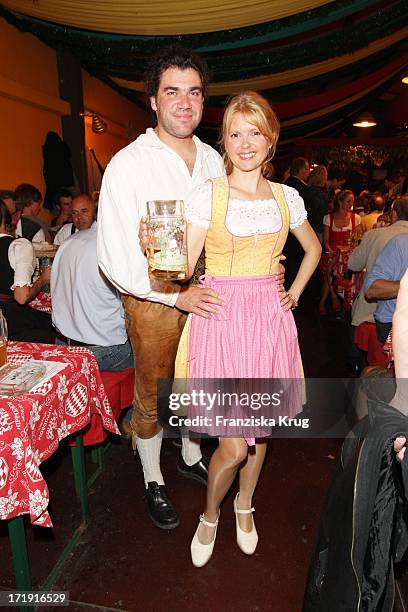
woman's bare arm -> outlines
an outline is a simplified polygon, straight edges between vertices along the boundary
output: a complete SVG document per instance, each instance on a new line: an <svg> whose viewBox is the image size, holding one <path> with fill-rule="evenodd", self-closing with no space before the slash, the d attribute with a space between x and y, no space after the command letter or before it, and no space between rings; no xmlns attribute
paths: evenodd
<svg viewBox="0 0 408 612"><path fill-rule="evenodd" d="M324 225L323 228L323 244L325 251L330 252L331 250L329 243L329 234L330 230L329 226Z"/></svg>
<svg viewBox="0 0 408 612"><path fill-rule="evenodd" d="M15 301L22 305L26 304L33 300L43 288L45 285L49 285L50 279L51 268L45 268L38 278L33 284L32 286L27 285L21 286L16 286L13 293Z"/></svg>
<svg viewBox="0 0 408 612"><path fill-rule="evenodd" d="M292 295L297 299L299 298L317 266L321 255L321 246L316 234L310 225L308 221L305 220L302 225L291 232L297 239L301 245L305 253L300 267L291 287L287 292Z"/></svg>

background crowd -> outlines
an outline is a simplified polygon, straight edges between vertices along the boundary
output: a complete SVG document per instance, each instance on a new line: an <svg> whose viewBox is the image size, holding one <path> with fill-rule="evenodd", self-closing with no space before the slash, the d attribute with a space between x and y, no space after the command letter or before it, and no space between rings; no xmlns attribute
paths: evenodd
<svg viewBox="0 0 408 612"><path fill-rule="evenodd" d="M365 323L376 324L379 343L384 344L391 329L391 323L400 278L406 267L406 243L408 236L407 172L403 169L389 169L381 180L353 168L348 172L336 170L330 162L326 165L313 163L302 156L294 159L281 178L281 182L296 189L304 201L309 221L323 247L319 268L305 294L314 300L320 316L342 319L349 325L350 339L350 372L360 372L367 363L367 354L354 341L357 328ZM79 194L74 187L62 187L56 192L51 215L42 209L42 194L35 186L23 183L12 189L0 189L1 211L0 255L2 266L0 282L0 304L8 322L10 339L30 341L56 342L59 335L86 344L98 346L120 344L114 340L103 339L81 326L65 335L49 314L35 308L36 297L50 286L50 270L41 266L41 250L45 243L58 247L75 234L94 227L96 232L97 195ZM285 249L285 285L290 285L300 264L302 252L296 240L290 234ZM356 272L367 273L367 286L360 280L351 304L344 304L344 285ZM336 272L336 263L339 256L339 246L347 250L347 270L343 270L344 284ZM377 258L388 243L400 234L402 238L391 244L386 252L387 263L400 262L389 268L381 267L381 258L371 274ZM114 294L114 289L105 278L104 282ZM95 277L103 277L95 265ZM71 274L71 282L80 283ZM83 236L93 242L89 233ZM54 307L59 310L58 302L54 302ZM123 320L123 313L119 307L118 311Z"/></svg>

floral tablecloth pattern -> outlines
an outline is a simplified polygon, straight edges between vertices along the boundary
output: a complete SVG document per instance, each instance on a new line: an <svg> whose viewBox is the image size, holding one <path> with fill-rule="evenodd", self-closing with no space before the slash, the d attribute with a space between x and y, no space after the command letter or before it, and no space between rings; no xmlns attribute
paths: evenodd
<svg viewBox="0 0 408 612"><path fill-rule="evenodd" d="M337 286L337 290L343 291L343 306L346 311L350 310L353 303L360 291L364 280L364 272L351 272L348 268L348 261L353 248L346 246L338 246L336 249L333 260L333 273Z"/></svg>
<svg viewBox="0 0 408 612"><path fill-rule="evenodd" d="M34 299L30 301L28 305L32 308L52 315L52 307L51 296L49 292L41 291Z"/></svg>
<svg viewBox="0 0 408 612"><path fill-rule="evenodd" d="M40 464L47 459L56 451L61 440L68 436L81 430L90 422L93 414L98 414L106 431L119 433L101 378L97 363L93 354L86 347L73 347L17 342L8 342L8 361L18 363L34 359L63 362L65 366L62 370L29 392L11 397L0 396L0 519L9 519L22 514L30 514L31 523L49 528L53 525L48 511L49 495L48 488L39 468Z"/></svg>

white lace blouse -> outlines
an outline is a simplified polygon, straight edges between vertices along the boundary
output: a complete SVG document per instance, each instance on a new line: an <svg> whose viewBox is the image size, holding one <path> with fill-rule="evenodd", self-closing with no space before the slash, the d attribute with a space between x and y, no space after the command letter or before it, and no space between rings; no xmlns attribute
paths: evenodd
<svg viewBox="0 0 408 612"><path fill-rule="evenodd" d="M260 234L268 234L278 232L282 226L282 221L277 202L272 196L270 199L253 201L230 198L226 218L226 226L229 232L237 236L242 237ZM185 203L185 214L187 222L208 229L210 225L212 208L212 181L207 181L191 192ZM290 229L295 229L301 226L307 216L303 200L296 189L282 185L290 213Z"/></svg>
<svg viewBox="0 0 408 612"><path fill-rule="evenodd" d="M8 257L10 265L14 271L14 281L11 290L15 290L15 287L29 286L33 285L31 281L36 265L36 259L31 242L24 238L19 238L14 240L11 243L8 250ZM0 234L0 238L10 236L7 234Z"/></svg>
<svg viewBox="0 0 408 612"><path fill-rule="evenodd" d="M336 226L334 221L331 230L334 232L342 232L352 230L352 226L351 217L350 220L347 226L341 227ZM330 215L328 214L323 217L323 225L331 227L330 226ZM354 213L355 219L355 227L356 227L361 224L361 217L356 213Z"/></svg>

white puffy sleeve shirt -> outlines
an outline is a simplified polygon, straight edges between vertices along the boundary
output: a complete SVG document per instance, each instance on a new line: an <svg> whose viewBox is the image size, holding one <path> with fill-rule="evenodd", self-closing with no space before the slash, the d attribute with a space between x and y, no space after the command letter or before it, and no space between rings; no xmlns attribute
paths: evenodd
<svg viewBox="0 0 408 612"><path fill-rule="evenodd" d="M225 223L228 230L233 234L241 237L259 234L275 233L280 230L282 223L280 212L275 200L272 196L271 199L250 201L230 198ZM212 182L208 181L204 184L199 186L192 192L186 202L185 211L187 222L208 229L210 225L212 210ZM296 189L282 185L290 213L290 229L293 230L301 226L307 217L304 202Z"/></svg>
<svg viewBox="0 0 408 612"><path fill-rule="evenodd" d="M15 290L15 287L29 286L33 285L31 281L36 265L36 260L33 247L30 241L24 238L19 238L12 242L9 247L8 254L9 262L14 271L14 281L11 290Z"/></svg>
<svg viewBox="0 0 408 612"><path fill-rule="evenodd" d="M72 229L73 223L68 223L64 225L63 225L56 234L54 238L54 245L58 245L59 246L72 235ZM76 233L76 229L74 233Z"/></svg>
<svg viewBox="0 0 408 612"><path fill-rule="evenodd" d="M224 170L221 158L217 152L194 137L197 150L197 155L193 175L191 176L183 159L160 140L152 129L148 129L146 133L115 155L105 171L100 194L98 210L98 263L107 278L123 293L133 295L142 299L174 306L179 292L179 285L149 279L146 258L141 250L138 235L140 218L146 214L146 203L150 200L177 199L185 200L189 192L197 185L212 177L220 176Z"/></svg>

